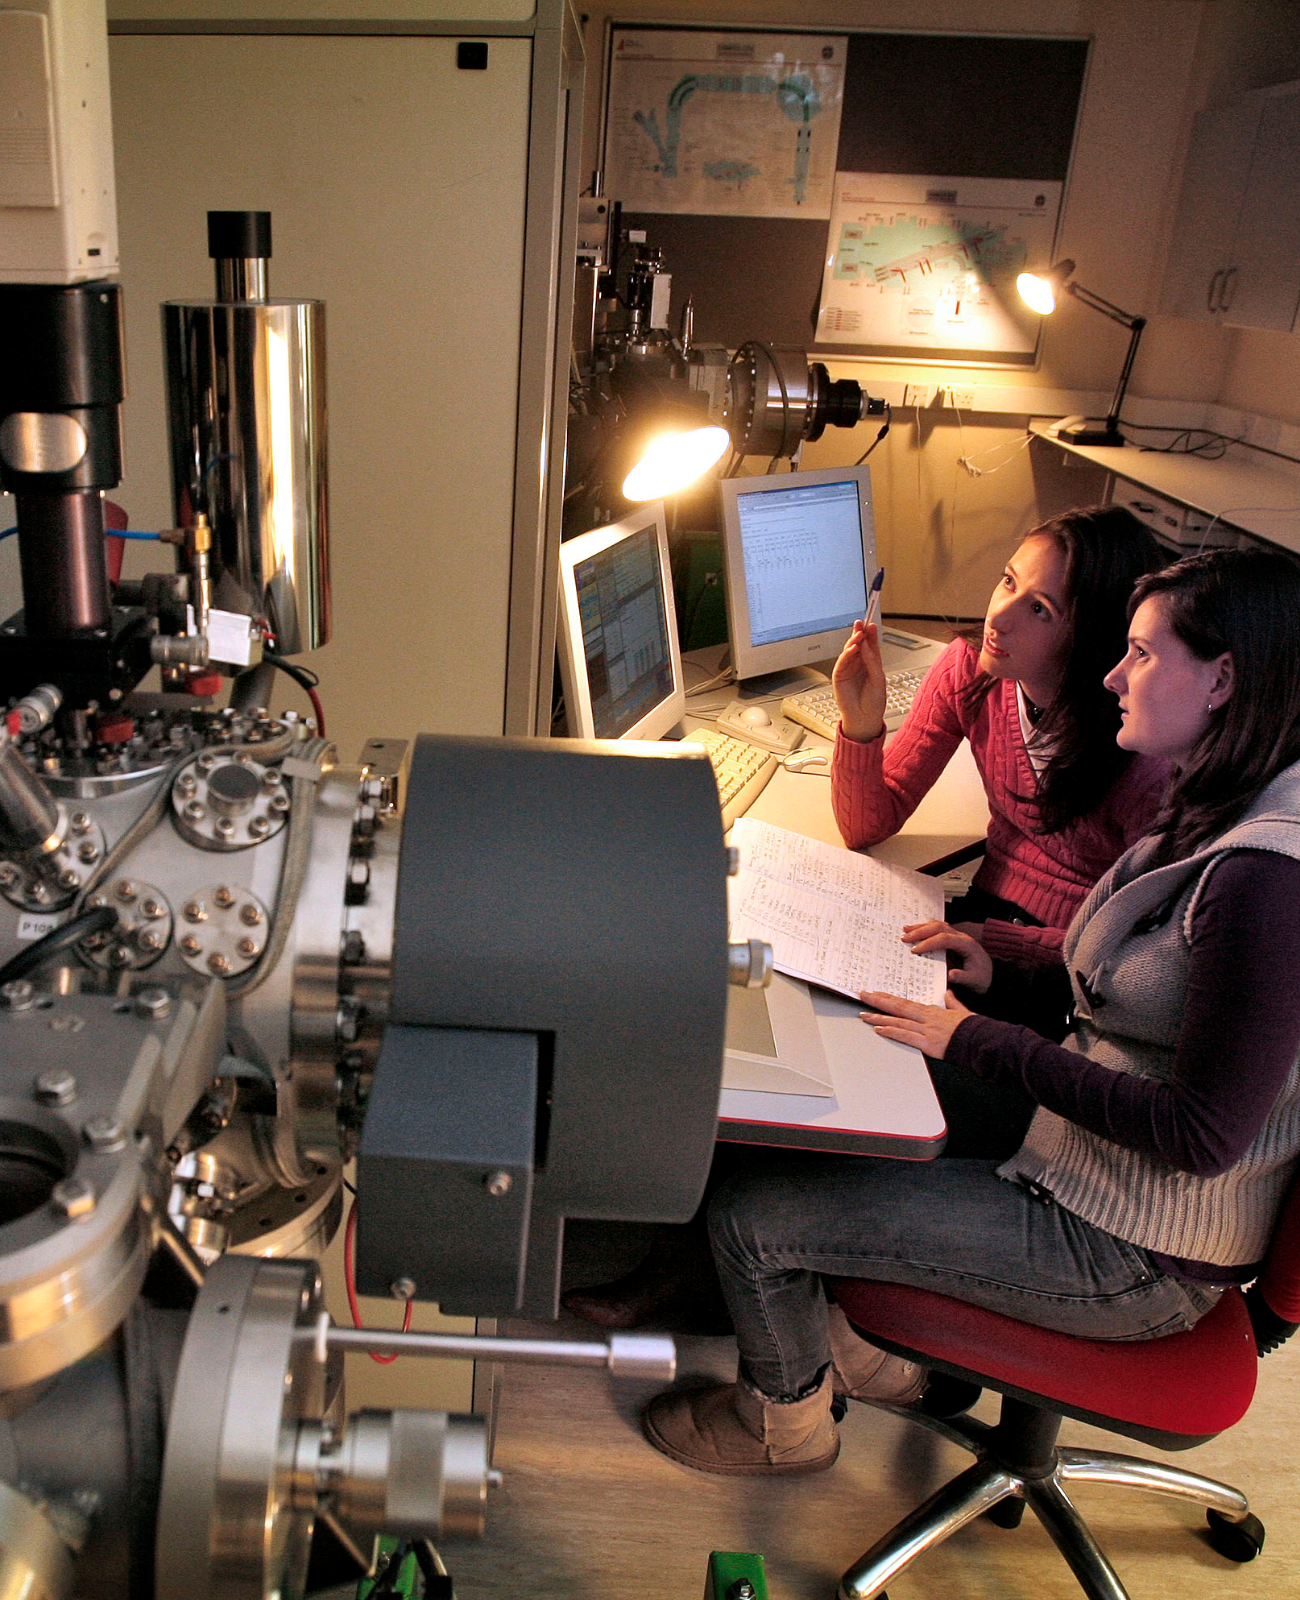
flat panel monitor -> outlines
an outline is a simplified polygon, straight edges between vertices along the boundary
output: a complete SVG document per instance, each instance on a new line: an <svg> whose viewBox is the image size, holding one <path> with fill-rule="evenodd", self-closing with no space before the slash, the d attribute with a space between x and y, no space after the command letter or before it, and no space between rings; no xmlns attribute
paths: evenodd
<svg viewBox="0 0 1300 1600"><path fill-rule="evenodd" d="M655 501L618 522L586 533L561 544L559 627L560 661L569 732L574 737L612 739L658 739L675 727L685 715L685 694L676 623L663 504Z"/></svg>
<svg viewBox="0 0 1300 1600"><path fill-rule="evenodd" d="M877 569L869 468L860 466L721 480L722 537L732 661L739 680L809 664L837 654L854 620L866 614L869 586Z"/></svg>

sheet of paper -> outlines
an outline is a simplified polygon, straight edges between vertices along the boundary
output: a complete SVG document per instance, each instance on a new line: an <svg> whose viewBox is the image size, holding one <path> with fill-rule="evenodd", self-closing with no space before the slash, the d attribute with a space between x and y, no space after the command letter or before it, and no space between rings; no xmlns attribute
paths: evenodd
<svg viewBox="0 0 1300 1600"><path fill-rule="evenodd" d="M855 998L861 990L879 990L924 1003L941 1005L946 984L946 966L941 952L917 957L899 939L904 924L943 918L943 894L937 882L920 875L744 816L736 822L730 841L740 850L741 870L729 883L731 939L760 938L771 944L777 969Z"/></svg>

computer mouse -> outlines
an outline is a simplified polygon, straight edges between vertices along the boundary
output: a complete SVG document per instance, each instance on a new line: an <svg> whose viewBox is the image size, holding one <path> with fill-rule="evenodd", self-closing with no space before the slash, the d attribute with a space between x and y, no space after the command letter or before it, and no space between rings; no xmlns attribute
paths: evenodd
<svg viewBox="0 0 1300 1600"><path fill-rule="evenodd" d="M736 718L738 722L754 728L766 728L772 726L772 719L766 707L756 704L748 707L739 713Z"/></svg>
<svg viewBox="0 0 1300 1600"><path fill-rule="evenodd" d="M783 763L785 770L793 772L802 772L815 767L824 767L829 765L829 757L823 752L812 749L793 753L785 757Z"/></svg>

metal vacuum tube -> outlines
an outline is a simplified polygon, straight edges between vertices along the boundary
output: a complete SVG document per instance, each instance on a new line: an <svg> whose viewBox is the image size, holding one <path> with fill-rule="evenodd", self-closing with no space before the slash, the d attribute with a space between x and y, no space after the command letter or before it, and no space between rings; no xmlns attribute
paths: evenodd
<svg viewBox="0 0 1300 1600"><path fill-rule="evenodd" d="M212 604L265 619L278 651L289 656L325 644L330 634L326 486L325 315L322 301L268 298L268 265L271 252L271 218L268 212L209 212L209 252L215 263L216 299L212 302L168 302L163 308L173 489L177 525L189 529L203 513L214 532L211 556Z"/></svg>

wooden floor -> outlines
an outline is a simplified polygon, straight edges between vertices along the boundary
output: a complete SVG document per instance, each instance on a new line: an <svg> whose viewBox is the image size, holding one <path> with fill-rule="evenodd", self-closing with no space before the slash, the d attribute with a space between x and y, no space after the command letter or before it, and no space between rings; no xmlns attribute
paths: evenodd
<svg viewBox="0 0 1300 1600"><path fill-rule="evenodd" d="M971 1459L966 1453L891 1415L855 1403L843 1427L841 1460L824 1475L774 1482L713 1478L679 1467L654 1453L639 1435L638 1411L658 1386L616 1383L592 1370L509 1368L502 1395L496 1461L506 1481L490 1498L488 1534L481 1544L444 1547L460 1600L614 1600L700 1600L710 1549L757 1551L765 1557L772 1600L832 1600L840 1574L881 1532ZM1245 1489L1268 1531L1267 1549L1255 1563L1237 1568L1214 1553L1202 1537L1200 1513L1153 1497L1092 1486L1077 1490L1077 1501L1135 1600L1255 1600L1300 1596L1300 1338L1262 1364L1260 1391L1248 1419L1232 1432L1176 1460ZM923 1558L889 1586L893 1600L985 1600L1079 1600L1076 1583L1031 1515L1011 1533L982 1521ZM679 1379L732 1376L735 1345L728 1339L681 1338ZM1123 1450L1127 1442L1070 1423L1063 1438ZM582 1325L568 1318L561 1325L515 1324L509 1330L579 1336Z"/></svg>

